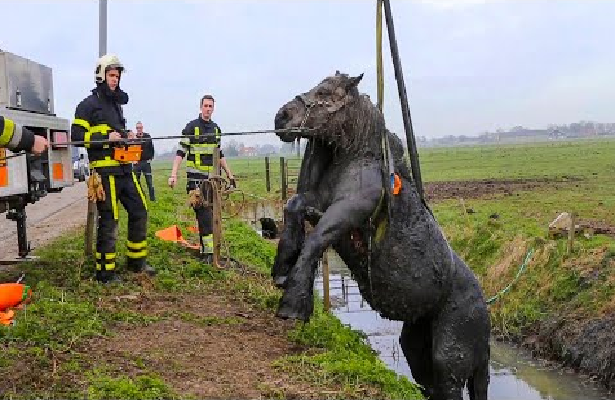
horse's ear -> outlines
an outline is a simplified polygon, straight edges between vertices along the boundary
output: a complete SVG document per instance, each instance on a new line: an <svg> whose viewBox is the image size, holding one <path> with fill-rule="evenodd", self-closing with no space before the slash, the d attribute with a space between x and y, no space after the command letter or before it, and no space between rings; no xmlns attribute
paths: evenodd
<svg viewBox="0 0 615 400"><path fill-rule="evenodd" d="M361 74L355 77L351 77L349 81L347 86L347 90L349 90L353 88L354 87L358 86L359 83L362 79L364 74L362 72Z"/></svg>

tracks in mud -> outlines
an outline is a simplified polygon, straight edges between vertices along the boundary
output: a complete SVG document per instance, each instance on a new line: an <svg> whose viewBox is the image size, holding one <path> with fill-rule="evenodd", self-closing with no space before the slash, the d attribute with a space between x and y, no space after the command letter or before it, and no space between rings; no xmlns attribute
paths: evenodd
<svg viewBox="0 0 615 400"><path fill-rule="evenodd" d="M468 199L491 198L502 195L506 196L510 196L517 192L533 190L541 188L563 188L583 181L583 179L574 177L564 177L559 179L547 178L519 179L503 179L499 180L495 179L457 181L446 181L428 182L425 184L426 190L426 197L428 201L437 201L460 198Z"/></svg>

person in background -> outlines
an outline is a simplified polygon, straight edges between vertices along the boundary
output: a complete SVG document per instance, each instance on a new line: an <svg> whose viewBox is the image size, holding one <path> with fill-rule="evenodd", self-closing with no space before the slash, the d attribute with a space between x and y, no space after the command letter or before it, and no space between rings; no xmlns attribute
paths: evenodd
<svg viewBox="0 0 615 400"><path fill-rule="evenodd" d="M143 125L141 121L136 123L136 138L141 140L142 152L140 161L136 162L135 167L135 172L137 179L140 185L141 172L145 175L145 180L148 187L150 201L155 201L155 192L153 182L151 164L151 160L154 158L155 150L151 136L143 131Z"/></svg>

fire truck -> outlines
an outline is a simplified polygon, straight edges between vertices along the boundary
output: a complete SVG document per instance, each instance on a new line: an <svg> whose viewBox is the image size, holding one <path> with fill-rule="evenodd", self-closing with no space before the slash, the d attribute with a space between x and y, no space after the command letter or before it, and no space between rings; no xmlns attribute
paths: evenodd
<svg viewBox="0 0 615 400"><path fill-rule="evenodd" d="M6 218L17 223L19 259L29 259L30 246L27 238L26 223L26 206L36 202L48 194L60 191L64 188L74 184L72 160L72 148L68 143L70 139L70 120L55 115L54 110L52 68L0 49L0 115L10 119L47 139L49 143L48 151L40 155L25 153L15 154L6 149L0 149L0 213L6 213Z"/></svg>

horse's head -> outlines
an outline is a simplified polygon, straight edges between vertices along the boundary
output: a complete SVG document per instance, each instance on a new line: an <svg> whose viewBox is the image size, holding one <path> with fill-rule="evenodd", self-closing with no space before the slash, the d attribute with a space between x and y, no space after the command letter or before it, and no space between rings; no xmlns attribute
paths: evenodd
<svg viewBox="0 0 615 400"><path fill-rule="evenodd" d="M277 134L283 142L291 142L297 139L298 135L304 138L313 138L317 137L329 141L335 141L335 136L340 134L341 129L349 118L348 107L359 99L360 95L357 87L364 74L354 77L336 71L335 75L326 78L309 91L298 95L292 100L280 108L275 117L275 129L308 128L313 129L304 133L291 133L285 132Z"/></svg>

